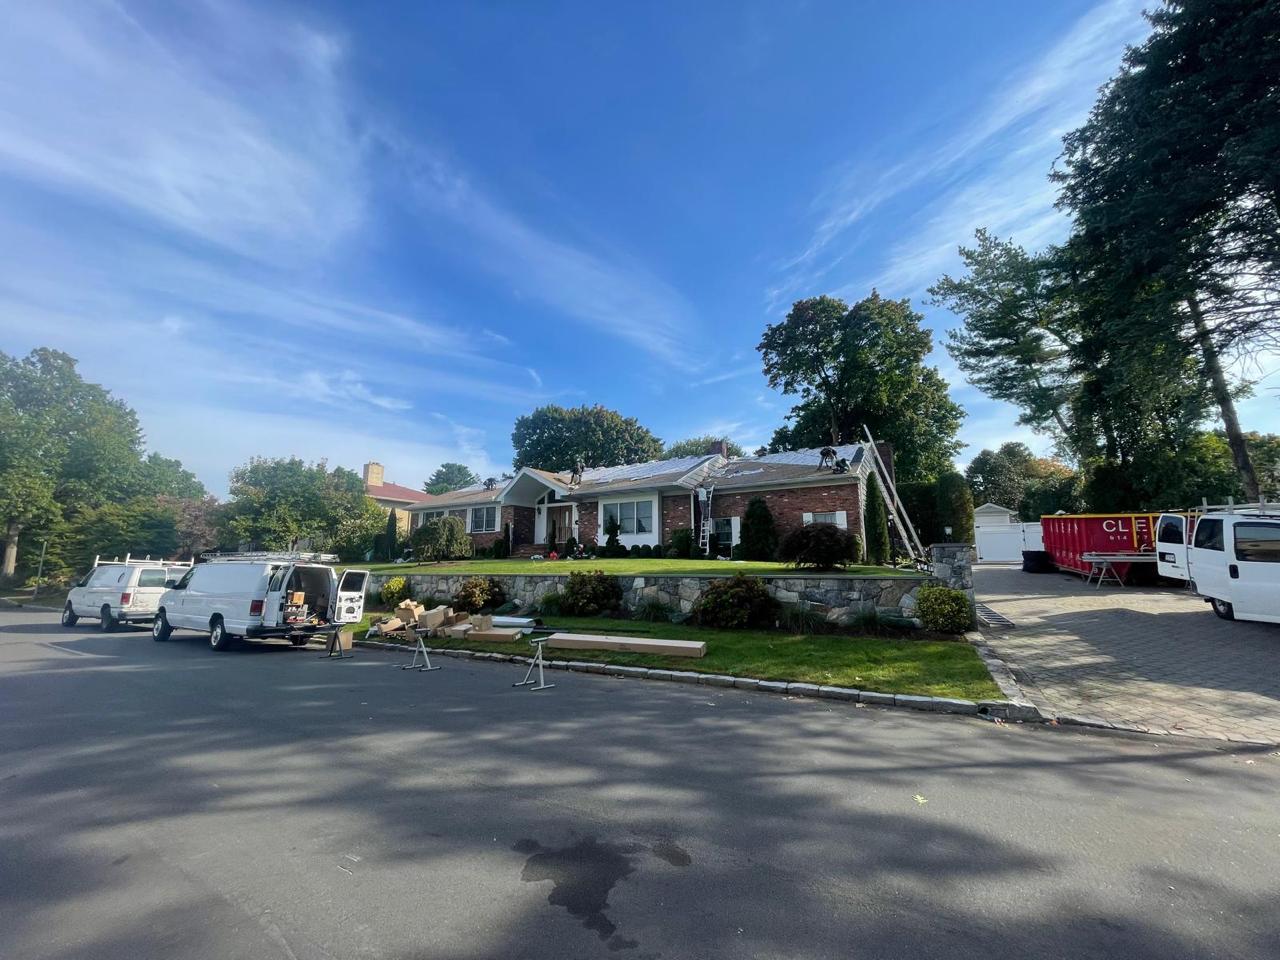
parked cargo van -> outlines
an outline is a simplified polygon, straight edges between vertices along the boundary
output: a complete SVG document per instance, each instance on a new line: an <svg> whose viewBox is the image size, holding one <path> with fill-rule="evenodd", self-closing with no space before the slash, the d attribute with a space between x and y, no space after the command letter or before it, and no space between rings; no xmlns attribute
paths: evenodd
<svg viewBox="0 0 1280 960"><path fill-rule="evenodd" d="M153 624L152 639L166 641L174 628L207 632L212 649L225 650L240 638L284 638L296 645L304 645L314 634L327 632L340 625L358 623L363 616L364 594L369 572L364 570L345 570L340 577L330 565L309 559L309 555L246 554L220 557L197 565L162 596Z"/></svg>
<svg viewBox="0 0 1280 960"><path fill-rule="evenodd" d="M124 560L102 561L96 557L93 567L69 592L61 617L62 626L74 627L81 618L97 618L101 632L111 632L119 624L152 622L164 591L191 568L190 562L145 559L139 560L127 555Z"/></svg>
<svg viewBox="0 0 1280 960"><path fill-rule="evenodd" d="M1163 576L1188 581L1193 591L1205 599L1220 618L1280 623L1280 505L1262 503L1259 507L1229 507L1191 514L1169 513L1160 515L1157 527L1157 570Z"/></svg>

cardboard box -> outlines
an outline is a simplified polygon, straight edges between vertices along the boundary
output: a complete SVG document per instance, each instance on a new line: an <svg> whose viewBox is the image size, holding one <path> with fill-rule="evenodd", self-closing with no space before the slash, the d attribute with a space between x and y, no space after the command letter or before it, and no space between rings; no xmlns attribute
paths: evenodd
<svg viewBox="0 0 1280 960"><path fill-rule="evenodd" d="M305 591L296 591L289 594L289 604L295 606L305 604Z"/></svg>
<svg viewBox="0 0 1280 960"><path fill-rule="evenodd" d="M476 614L471 616L470 622L476 630L488 631L492 629L493 625L493 617L490 615L484 615Z"/></svg>
<svg viewBox="0 0 1280 960"><path fill-rule="evenodd" d="M380 623L380 632L384 634L390 633L404 629L404 623L397 617L393 617Z"/></svg>
<svg viewBox="0 0 1280 960"><path fill-rule="evenodd" d="M518 640L522 634L521 630L513 628L490 628L486 630L474 628L466 635L468 640L499 642L512 642Z"/></svg>
<svg viewBox="0 0 1280 960"><path fill-rule="evenodd" d="M441 607L437 607L430 610L425 610L417 615L417 624L421 628L430 630L443 625L446 617L445 608Z"/></svg>
<svg viewBox="0 0 1280 960"><path fill-rule="evenodd" d="M338 634L338 638L339 648L344 651L350 651L353 645L354 633L353 629L341 629Z"/></svg>
<svg viewBox="0 0 1280 960"><path fill-rule="evenodd" d="M467 639L473 628L470 623L463 623L446 628L443 632L444 635L453 639Z"/></svg>
<svg viewBox="0 0 1280 960"><path fill-rule="evenodd" d="M466 613L453 613L445 619L445 624L450 626L465 623L469 623L470 619L470 615Z"/></svg>

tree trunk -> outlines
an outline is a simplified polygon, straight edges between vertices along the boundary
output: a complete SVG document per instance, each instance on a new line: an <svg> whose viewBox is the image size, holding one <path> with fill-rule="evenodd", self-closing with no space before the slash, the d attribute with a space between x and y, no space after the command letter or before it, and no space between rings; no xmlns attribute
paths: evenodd
<svg viewBox="0 0 1280 960"><path fill-rule="evenodd" d="M833 447L838 447L840 443L840 433L838 423L838 419L836 406L834 402L828 402L831 434L831 442Z"/></svg>
<svg viewBox="0 0 1280 960"><path fill-rule="evenodd" d="M1257 500L1260 496L1259 484L1239 422L1234 404L1222 366L1218 349L1214 343L1198 301L1194 295L1188 297L1186 302L1193 321L1197 341L1200 347L1206 367L1210 375L1212 390L1219 409L1235 465L1240 474L1246 499Z"/></svg>
<svg viewBox="0 0 1280 960"><path fill-rule="evenodd" d="M11 577L15 575L19 535L21 531L21 525L12 521L7 528L2 567L0 567L0 576Z"/></svg>

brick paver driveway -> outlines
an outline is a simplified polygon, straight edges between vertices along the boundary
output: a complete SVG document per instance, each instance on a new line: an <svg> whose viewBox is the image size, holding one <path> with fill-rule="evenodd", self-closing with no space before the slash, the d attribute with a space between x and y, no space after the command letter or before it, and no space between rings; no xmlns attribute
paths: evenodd
<svg viewBox="0 0 1280 960"><path fill-rule="evenodd" d="M1221 621L1202 600L1177 589L1104 586L1099 592L1072 574L1025 574L1016 566L981 565L974 569L977 599L1016 624L1012 629L983 630L993 648L1007 662L1041 712L1148 731L1244 741L1280 742L1280 625Z"/></svg>

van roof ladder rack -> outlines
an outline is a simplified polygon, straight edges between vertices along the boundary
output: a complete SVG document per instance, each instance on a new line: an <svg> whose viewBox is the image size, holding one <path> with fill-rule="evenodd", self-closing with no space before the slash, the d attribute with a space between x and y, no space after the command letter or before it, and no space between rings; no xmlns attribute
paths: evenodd
<svg viewBox="0 0 1280 960"><path fill-rule="evenodd" d="M229 552L224 553L215 551L201 554L201 559L205 561L253 561L334 563L339 561L339 557L335 554L311 552L251 551Z"/></svg>
<svg viewBox="0 0 1280 960"><path fill-rule="evenodd" d="M99 555L95 555L93 565L96 569L99 565L116 563L131 564L146 564L169 567L184 566L191 566L194 561L169 560L161 558L155 560L148 554L145 558L135 557L129 552L122 560L118 555L110 560Z"/></svg>
<svg viewBox="0 0 1280 960"><path fill-rule="evenodd" d="M1202 498L1202 504L1198 512L1205 513L1238 513L1252 515L1267 515L1280 514L1280 502L1268 501L1266 497L1260 497L1256 503L1250 502L1238 504L1231 497L1226 504L1209 504L1206 498Z"/></svg>

